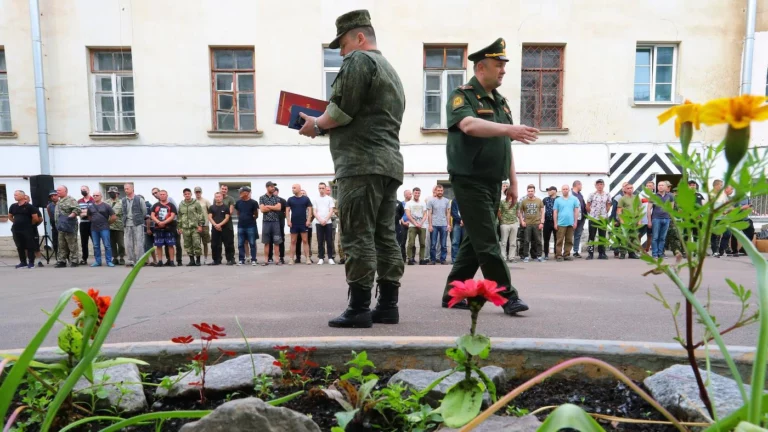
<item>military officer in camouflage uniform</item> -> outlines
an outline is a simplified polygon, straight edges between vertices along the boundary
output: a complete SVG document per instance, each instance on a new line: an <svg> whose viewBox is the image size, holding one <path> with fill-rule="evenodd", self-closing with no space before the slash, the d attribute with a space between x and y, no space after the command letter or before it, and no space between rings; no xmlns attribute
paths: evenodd
<svg viewBox="0 0 768 432"><path fill-rule="evenodd" d="M460 208L465 234L442 296L442 306L447 307L450 300L448 293L452 282L473 279L479 267L485 279L494 281L505 290L501 294L509 300L503 307L505 313L511 315L528 310L528 306L519 298L517 290L512 286L508 267L502 258L496 226L496 215L500 204L502 181L509 179L510 184L506 192L506 202L511 207L517 204L518 186L514 161L511 150L511 139L527 144L537 139L538 129L513 124L509 103L496 89L501 85L507 61L504 39L499 38L491 45L468 56L469 61L474 62L474 77L465 85L453 90L447 102L447 124L448 128L447 149L448 170L453 189ZM464 300L453 308L469 309L468 303Z"/></svg>
<svg viewBox="0 0 768 432"><path fill-rule="evenodd" d="M56 268L66 267L69 259L71 267L78 267L80 259L80 245L78 241L78 229L77 216L80 215L80 208L78 202L72 197L68 195L68 189L62 185L56 188L59 198L54 211L55 222L57 226L59 244Z"/></svg>
<svg viewBox="0 0 768 432"><path fill-rule="evenodd" d="M302 115L306 122L300 131L302 135L314 137L330 129L330 149L337 179L339 211L341 223L341 241L346 257L345 269L349 292L349 307L338 317L329 321L330 327L371 327L373 322L392 324L399 323L398 294L404 266L393 223L396 206L396 193L403 180L403 160L400 150L399 133L405 106L404 90L397 72L376 47L376 38L368 10L356 10L343 15L336 20L337 34L329 48L339 48L344 60L332 87L330 102L325 112L318 118ZM371 293L375 279L378 286L379 298L375 311L370 311Z"/></svg>
<svg viewBox="0 0 768 432"><path fill-rule="evenodd" d="M108 190L109 197L106 201L112 208L116 216L115 221L109 224L111 248L113 253L113 264L125 265L124 226L122 219L122 201L119 197L119 189L115 186L111 186Z"/></svg>
<svg viewBox="0 0 768 432"><path fill-rule="evenodd" d="M205 221L205 213L198 201L192 198L192 192L188 187L183 190L184 199L179 205L179 224L178 233L183 236L184 248L188 253L190 261L186 266L201 266L200 257L202 252L201 243L201 234Z"/></svg>

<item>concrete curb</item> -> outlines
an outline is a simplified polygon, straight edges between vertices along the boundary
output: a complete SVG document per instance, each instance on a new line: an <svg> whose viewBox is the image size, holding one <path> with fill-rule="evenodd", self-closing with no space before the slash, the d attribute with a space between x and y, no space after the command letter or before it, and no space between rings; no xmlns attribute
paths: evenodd
<svg viewBox="0 0 768 432"><path fill-rule="evenodd" d="M655 372L675 364L687 364L687 354L677 343L663 343L562 339L532 339L492 338L492 351L486 363L499 366L505 369L509 377L528 378L570 358L581 357L593 357L608 362L636 381L644 379L649 371ZM256 338L248 340L254 353L276 354L275 345L317 347L312 359L322 365L332 365L338 369L346 369L345 363L351 359L351 352L367 351L369 357L379 369L388 370L414 368L438 371L452 368L453 364L445 355L445 350L455 346L456 337L305 337L301 338ZM131 357L147 361L154 368L168 373L174 372L179 363L188 361L188 352L184 346L165 341L107 344L102 347L102 356L106 358ZM733 346L728 349L744 379L749 379L755 350L751 347ZM563 375L585 375L591 378L605 378L611 376L596 366L582 366L573 368ZM214 342L211 346L243 353L249 352L243 339L224 339ZM709 348L713 372L731 376L719 350ZM64 358L55 348L41 348L36 355L37 360L47 362L58 361ZM703 368L704 350L697 350L697 358ZM10 350L3 353L20 355L23 350Z"/></svg>

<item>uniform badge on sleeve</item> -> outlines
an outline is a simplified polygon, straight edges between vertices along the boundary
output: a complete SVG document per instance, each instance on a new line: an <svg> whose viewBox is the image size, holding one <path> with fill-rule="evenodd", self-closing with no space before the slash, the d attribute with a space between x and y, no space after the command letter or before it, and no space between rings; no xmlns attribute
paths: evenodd
<svg viewBox="0 0 768 432"><path fill-rule="evenodd" d="M454 110L459 108L463 106L465 102L463 96L455 96L452 101L452 107Z"/></svg>

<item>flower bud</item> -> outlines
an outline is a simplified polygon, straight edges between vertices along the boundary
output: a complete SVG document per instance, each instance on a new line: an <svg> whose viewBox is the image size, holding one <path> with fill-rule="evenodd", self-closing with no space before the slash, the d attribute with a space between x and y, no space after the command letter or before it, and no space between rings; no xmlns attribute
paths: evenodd
<svg viewBox="0 0 768 432"><path fill-rule="evenodd" d="M729 126L724 140L725 142L725 156L730 168L735 168L745 156L749 146L750 130L750 126L742 128L736 128Z"/></svg>

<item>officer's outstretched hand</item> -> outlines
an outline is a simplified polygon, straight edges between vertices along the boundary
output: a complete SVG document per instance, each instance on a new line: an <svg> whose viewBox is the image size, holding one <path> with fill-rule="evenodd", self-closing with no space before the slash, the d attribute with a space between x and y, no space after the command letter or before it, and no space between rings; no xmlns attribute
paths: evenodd
<svg viewBox="0 0 768 432"><path fill-rule="evenodd" d="M509 125L507 135L513 140L526 144L536 141L538 137L539 130L535 128L523 125Z"/></svg>

